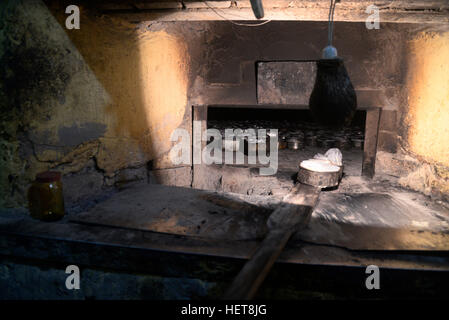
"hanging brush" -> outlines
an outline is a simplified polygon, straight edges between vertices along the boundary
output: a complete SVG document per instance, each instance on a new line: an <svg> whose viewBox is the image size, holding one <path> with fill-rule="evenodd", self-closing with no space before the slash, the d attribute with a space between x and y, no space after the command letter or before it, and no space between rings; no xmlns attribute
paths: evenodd
<svg viewBox="0 0 449 320"><path fill-rule="evenodd" d="M322 50L322 59L317 61L317 73L315 83L309 101L309 107L315 120L325 125L336 126L340 126L349 125L355 113L357 106L357 101L356 94L345 67L342 58L338 57L336 48L332 45L333 35L333 18L336 3L341 0L331 0L328 23L328 45Z"/></svg>

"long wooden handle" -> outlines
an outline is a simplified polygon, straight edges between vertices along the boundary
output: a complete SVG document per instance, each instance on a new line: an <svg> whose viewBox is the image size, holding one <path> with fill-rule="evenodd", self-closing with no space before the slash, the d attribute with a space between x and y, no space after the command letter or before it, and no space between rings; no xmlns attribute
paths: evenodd
<svg viewBox="0 0 449 320"><path fill-rule="evenodd" d="M261 244L258 249L248 262L243 267L228 289L223 297L226 300L245 300L252 299L282 251L294 231L291 228L286 230L276 230L270 231Z"/></svg>
<svg viewBox="0 0 449 320"><path fill-rule="evenodd" d="M297 184L292 189L283 199L282 203L270 216L267 222L269 228L269 232L253 256L247 262L233 281L223 297L223 299L229 300L242 299L252 299L293 233L307 224L319 197L320 189L315 187Z"/></svg>

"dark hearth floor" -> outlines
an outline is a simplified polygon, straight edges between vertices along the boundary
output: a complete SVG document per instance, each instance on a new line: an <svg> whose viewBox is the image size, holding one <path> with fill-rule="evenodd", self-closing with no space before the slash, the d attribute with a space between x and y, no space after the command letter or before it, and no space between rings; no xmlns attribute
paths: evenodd
<svg viewBox="0 0 449 320"><path fill-rule="evenodd" d="M78 259L88 264L109 264L105 252L122 255L123 259L130 255L134 256L130 261L119 259L113 263L120 267L135 269L141 267L130 264L137 252L156 258L160 264L166 258L177 260L187 256L194 259L249 259L266 231L265 221L270 212L279 202L279 198L210 192L192 189L157 185L145 185L124 190L85 213L69 215L59 222L47 223L34 220L26 216L3 215L0 219L0 254L39 259L70 261ZM374 264L387 268L437 270L449 270L449 211L443 205L432 201L421 195L392 187L387 181L367 180L361 177L346 177L338 190L321 193L320 200L307 229L293 237L278 261L293 264L360 266Z"/></svg>

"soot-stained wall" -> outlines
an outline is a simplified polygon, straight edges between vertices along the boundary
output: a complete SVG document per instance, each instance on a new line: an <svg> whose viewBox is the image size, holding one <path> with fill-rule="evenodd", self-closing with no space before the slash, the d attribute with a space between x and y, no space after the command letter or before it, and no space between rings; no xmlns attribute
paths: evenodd
<svg viewBox="0 0 449 320"><path fill-rule="evenodd" d="M3 67L1 71L1 146L2 150L0 179L1 207L12 207L26 204L26 190L37 172L55 168L63 172L66 201L69 206L84 198L94 198L102 194L112 186L134 180L147 181L149 162L154 159L163 158L170 148L170 135L175 128L182 127L190 128L190 113L186 113L189 59L188 51L184 42L163 31L141 32L135 26L119 19L98 16L81 6L81 30L69 30L65 28L65 6L45 5L41 0L27 1L7 1L1 3L1 63ZM163 168L171 165L166 162L154 167ZM188 178L176 183L190 185Z"/></svg>
<svg viewBox="0 0 449 320"><path fill-rule="evenodd" d="M334 44L343 58L357 93L359 105L382 107L379 129L377 167L377 173L399 177L398 181L402 186L416 190L438 199L449 199L449 129L447 125L449 112L449 64L447 60L449 40L449 24L404 24L382 23L380 29L367 29L364 23L336 22L334 29ZM197 65L199 71L191 81L190 102L198 104L257 104L256 61L283 60L304 60L317 59L326 43L326 24L321 22L273 21L260 27L241 27L226 22L196 23L201 26L197 43L203 43L203 64ZM165 24L165 29L174 34L185 33L174 24ZM306 72L304 81L314 82L314 78ZM307 101L309 97L302 97L301 101ZM153 29L160 24L152 24Z"/></svg>
<svg viewBox="0 0 449 320"><path fill-rule="evenodd" d="M223 21L174 22L126 21L116 14L102 15L93 8L81 7L80 30L65 29L65 6L58 1L10 1L0 3L0 61L3 67L0 71L1 137L0 207L18 207L26 205L26 190L36 173L48 169L63 171L66 201L70 204L98 196L113 187L131 181L148 181L150 176L163 183L189 186L191 181L191 167L175 168L168 158L168 152L172 144L169 138L175 128L191 129L191 106L213 104L257 104L255 64L257 60L305 60L318 58L326 42L327 24L323 22L292 22L274 21L259 27L242 27ZM444 122L448 113L447 85L448 63L445 59L448 40L446 25L381 24L380 30L367 30L364 23L337 22L335 26L335 44L344 60L361 102L383 107L379 137L378 172L402 177L402 184L429 194L448 193L448 173L449 159L445 145L449 138Z"/></svg>

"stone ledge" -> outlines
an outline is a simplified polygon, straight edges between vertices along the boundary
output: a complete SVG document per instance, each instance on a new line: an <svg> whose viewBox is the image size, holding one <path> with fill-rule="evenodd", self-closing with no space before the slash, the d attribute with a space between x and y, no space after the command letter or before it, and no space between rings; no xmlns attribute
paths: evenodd
<svg viewBox="0 0 449 320"><path fill-rule="evenodd" d="M0 255L42 260L48 262L74 264L91 267L112 269L129 272L142 272L171 277L198 277L206 280L231 279L243 264L244 260L250 257L258 245L258 241L222 241L134 230L86 225L65 222L53 223L40 222L27 217L22 218L0 219ZM383 268L449 271L449 258L438 252L427 252L422 254L413 251L407 252L352 251L336 247L301 243L300 241L292 241L279 258L280 264L305 265L321 265L347 267L362 267L373 263Z"/></svg>

